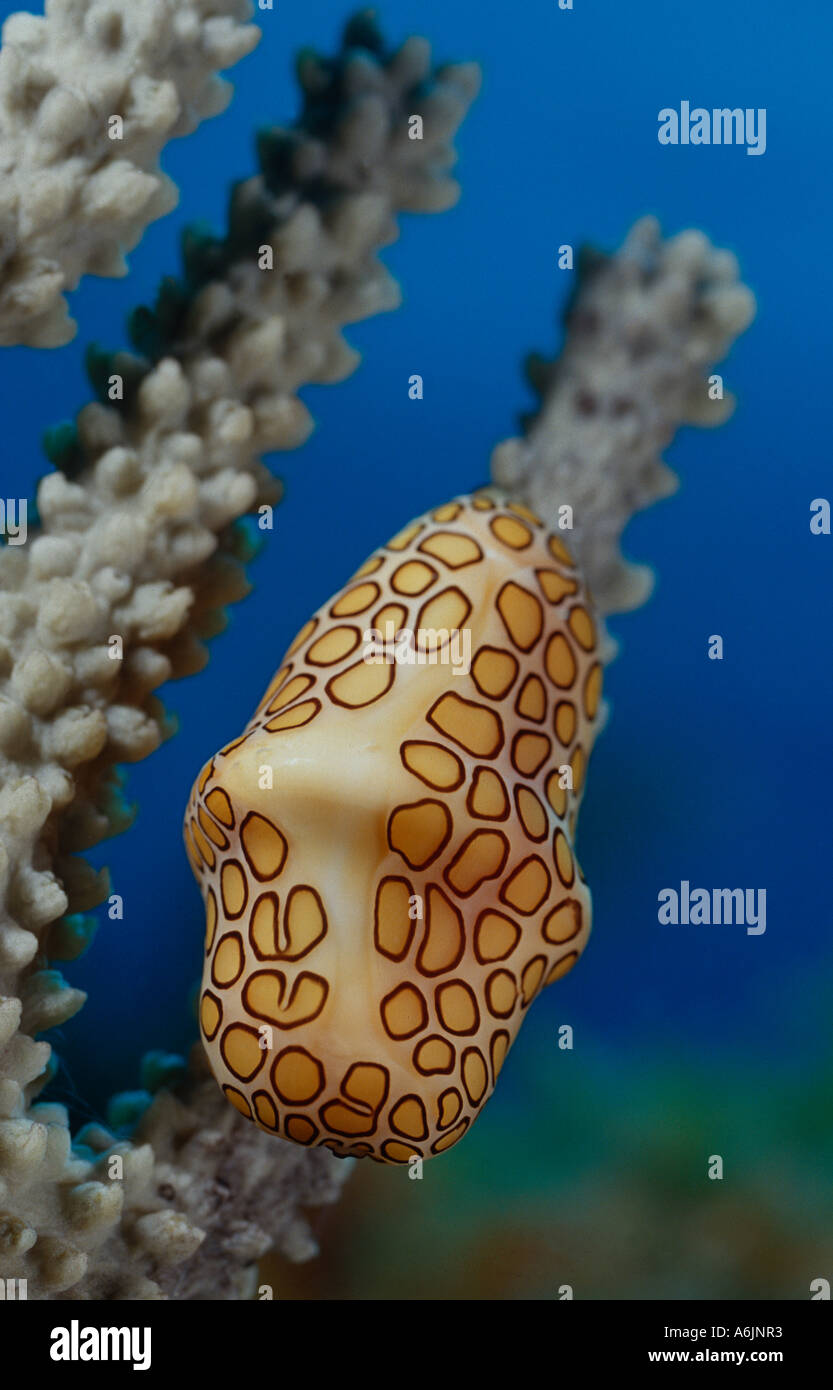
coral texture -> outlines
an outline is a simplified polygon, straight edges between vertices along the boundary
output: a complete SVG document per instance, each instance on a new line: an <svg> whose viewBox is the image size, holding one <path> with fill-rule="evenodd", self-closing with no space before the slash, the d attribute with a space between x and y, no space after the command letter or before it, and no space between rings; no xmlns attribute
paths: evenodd
<svg viewBox="0 0 833 1390"><path fill-rule="evenodd" d="M63 292L74 289L83 275L118 276L127 273L123 253L136 245L148 223L169 211L177 202L177 187L159 170L158 157L167 140L190 133L201 121L225 109L232 88L216 75L252 51L261 34L245 22L252 10L247 0L47 0L45 18L17 12L4 23L0 53L0 344L60 345L75 334ZM120 116L123 129L110 122Z"/></svg>
<svg viewBox="0 0 833 1390"><path fill-rule="evenodd" d="M538 994L573 968L590 935L590 894L574 854L576 822L599 711L602 673L596 631L580 576L560 534L549 534L530 510L480 494L454 499L414 521L369 558L353 578L304 625L242 735L219 751L196 779L184 836L208 913L200 1027L213 1071L230 1104L261 1128L303 1144L394 1164L445 1153L467 1133L491 1095L510 1047ZM412 635L407 652L394 634Z"/></svg>
<svg viewBox="0 0 833 1390"><path fill-rule="evenodd" d="M429 48L420 39L390 54L365 16L348 25L342 52L333 61L306 55L298 68L306 97L302 116L294 130L273 130L260 137L261 174L234 188L226 238L185 237L185 278L165 282L155 309L134 315L133 340L144 355L90 353L90 375L101 399L51 435L50 456L63 470L45 477L38 490L39 527L27 545L0 549L0 1269L5 1277L27 1277L30 1296L149 1297L202 1285L180 1266L201 1246L215 1253L215 1279L228 1279L230 1296L249 1286L252 1260L274 1238L301 1256L310 1248L297 1224L298 1205L332 1196L344 1174L331 1154L309 1154L274 1142L234 1115L199 1068L146 1111L134 1148L127 1147L124 1182L107 1178L107 1132L85 1133L77 1155L61 1107L32 1103L51 1074L50 1047L35 1036L69 1019L84 999L48 962L70 960L86 947L91 923L83 916L107 894L105 879L78 854L125 825L113 765L145 756L160 743L165 718L151 692L165 680L198 669L206 657L200 641L218 628L220 608L246 589L233 521L277 492L258 454L303 442L311 423L295 392L305 382L333 382L348 375L358 359L341 338L341 326L397 304L397 289L375 252L396 236L395 213L452 205L458 188L446 172L455 157L448 143L477 89L477 70L467 65L431 72ZM240 1277L217 1274L216 1260L236 1250ZM273 1228L252 1225L253 1210L280 1208ZM424 117L424 139L408 139L408 116ZM272 246L274 269L260 269L262 247ZM248 1155L248 1164L228 1163L231 1150ZM254 1172L258 1203L246 1200Z"/></svg>
<svg viewBox="0 0 833 1390"><path fill-rule="evenodd" d="M632 514L676 490L677 477L660 458L680 424L713 425L725 420L734 406L731 396L711 399L705 375L710 364L721 359L755 314L754 297L738 279L738 265L732 253L714 248L704 234L690 230L664 241L654 218L645 218L634 225L619 253L611 257L586 252L580 264L577 289L566 316L567 336L563 353L552 362L534 356L528 363L529 378L540 397L540 410L525 421L525 436L500 444L492 457L493 482L520 496L550 524L557 525L559 504L573 506L575 528L569 535L597 605L605 613L632 609L645 601L652 586L651 570L625 562L620 550L621 533Z"/></svg>

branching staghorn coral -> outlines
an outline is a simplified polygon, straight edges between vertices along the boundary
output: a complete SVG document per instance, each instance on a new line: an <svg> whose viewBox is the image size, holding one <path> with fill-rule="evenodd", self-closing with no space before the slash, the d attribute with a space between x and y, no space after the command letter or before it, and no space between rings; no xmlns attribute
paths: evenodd
<svg viewBox="0 0 833 1390"><path fill-rule="evenodd" d="M625 563L618 548L622 531L633 513L676 491L677 479L660 457L681 424L716 425L728 418L734 399L706 381L709 365L720 361L754 315L754 297L738 280L737 261L730 252L714 248L703 233L692 230L663 241L654 218L644 218L634 226L620 251L612 258L588 251L581 259L577 289L566 316L567 337L562 355L552 362L533 355L527 364L530 381L542 399L539 411L524 421L524 437L500 444L492 457L493 482L521 496L555 526L561 502L573 506L575 523L570 539L599 608L606 613L636 608L647 598L653 582L650 569Z"/></svg>
<svg viewBox="0 0 833 1390"><path fill-rule="evenodd" d="M136 245L148 223L169 211L177 202L178 190L157 164L166 141L190 133L202 120L224 110L232 89L216 75L252 51L260 36L257 27L243 23L252 11L248 0L47 0L45 17L16 13L4 23L0 53L0 345L58 346L72 338L75 327L68 315L64 292L75 288L83 275L120 276L127 273L123 253Z"/></svg>
<svg viewBox="0 0 833 1390"><path fill-rule="evenodd" d="M151 692L165 680L197 669L206 658L200 641L218 628L219 610L245 589L234 519L276 495L259 453L302 443L311 423L295 392L302 383L338 381L357 364L340 327L397 304L397 288L375 253L395 237L395 213L447 208L457 197L449 142L477 89L477 69L464 65L431 72L428 46L416 39L389 55L367 15L348 24L341 54L332 61L306 54L299 67L306 105L295 129L266 132L259 140L260 174L233 189L227 237L186 236L184 280L165 282L155 309L134 315L133 337L146 356L90 354L89 371L103 398L50 438L50 456L65 470L45 477L38 491L39 528L27 545L0 550L0 1240L3 1277L28 1279L29 1297L241 1296L251 1288L255 1260L273 1242L297 1258L313 1248L296 1212L305 1201L331 1201L346 1173L332 1157L286 1146L281 1154L221 1101L198 1053L187 1079L161 1095L143 1117L131 1147L96 1127L84 1131L74 1153L63 1107L34 1103L51 1072L49 1046L35 1036L69 1018L84 1001L47 963L79 955L89 938L88 912L108 890L78 853L125 826L112 765L143 757L159 744L164 716ZM123 1179L109 1180L112 1154L123 1154ZM423 117L423 139L409 140L408 119ZM258 266L263 246L272 246L273 271ZM123 384L123 400L109 400L112 380ZM123 659L111 660L112 636L120 640Z"/></svg>

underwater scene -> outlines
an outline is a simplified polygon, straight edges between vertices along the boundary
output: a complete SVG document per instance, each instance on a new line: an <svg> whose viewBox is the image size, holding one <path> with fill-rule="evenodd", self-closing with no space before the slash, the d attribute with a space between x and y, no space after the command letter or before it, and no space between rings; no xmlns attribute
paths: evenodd
<svg viewBox="0 0 833 1390"><path fill-rule="evenodd" d="M511 8L460 0L386 0L371 11L337 0L48 0L0 2L0 1293L33 1301L829 1301L833 1269L833 940L831 906L833 631L831 500L829 75L833 20L826 4L532 0Z"/></svg>

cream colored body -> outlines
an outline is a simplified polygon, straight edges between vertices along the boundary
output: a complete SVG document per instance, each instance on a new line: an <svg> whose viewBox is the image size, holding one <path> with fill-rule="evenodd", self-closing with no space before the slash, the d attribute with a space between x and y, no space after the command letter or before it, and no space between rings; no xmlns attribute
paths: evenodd
<svg viewBox="0 0 833 1390"><path fill-rule="evenodd" d="M209 916L201 1013L203 1036L215 1074L231 1102L263 1128L300 1142L395 1162L445 1151L462 1136L486 1100L533 997L572 966L590 933L590 898L572 851L577 809L598 711L601 676L588 600L561 539L549 536L525 508L502 507L483 493L436 509L381 549L300 633L242 738L221 751L201 773L186 817L186 842ZM416 650L432 630L442 644L434 662L367 661L365 633L387 624L414 632ZM455 675L444 632L470 631L472 671Z"/></svg>

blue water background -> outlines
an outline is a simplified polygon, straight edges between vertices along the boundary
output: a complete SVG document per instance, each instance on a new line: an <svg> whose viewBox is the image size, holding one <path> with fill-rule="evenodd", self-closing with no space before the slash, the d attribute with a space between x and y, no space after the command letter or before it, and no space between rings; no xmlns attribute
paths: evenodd
<svg viewBox="0 0 833 1390"><path fill-rule="evenodd" d="M463 199L450 214L403 218L401 240L382 254L405 292L403 308L347 330L365 362L347 383L302 392L318 428L304 449L269 460L287 483L274 532L251 569L255 592L235 608L204 672L160 692L181 723L177 737L129 774L128 794L140 806L134 829L94 853L126 903L123 922L103 922L91 951L64 973L91 996L83 1012L61 1032L64 1092L82 1091L79 1114L99 1114L109 1092L137 1084L139 1056L149 1047L184 1048L193 1028L186 1001L200 969L201 905L180 841L181 816L194 775L208 755L242 729L295 630L375 546L424 509L486 480L493 444L516 432L516 414L533 403L519 366L529 349L554 350L573 276L557 269L557 247L587 240L612 249L638 215L652 211L669 233L694 225L737 254L759 302L759 317L721 370L740 403L733 421L715 433L685 428L666 454L683 483L678 494L632 522L625 551L656 569L656 592L644 609L611 624L623 648L607 679L612 718L594 753L580 827L579 852L594 893L595 933L579 967L534 1007L490 1108L512 1114L514 1078L546 1061L558 1023L569 1021L584 1046L616 1057L625 1080L645 1056L731 1056L752 1066L762 1085L770 1065L798 1079L826 1044L824 1002L831 978L831 538L810 535L810 501L831 494L830 439L831 216L829 59L833 16L825 3L579 1L566 13L552 0L525 0L516 8L467 0L388 0L380 15L392 40L425 33L439 58L481 61L485 86L458 138ZM290 58L304 44L331 51L347 11L332 0L284 0L262 19L264 41L235 71L236 96L229 112L164 151L163 164L183 190L177 211L148 230L123 281L86 281L71 300L80 336L63 351L4 350L0 359L3 495L30 495L46 465L38 443L43 428L74 414L91 396L82 371L85 344L123 345L126 312L152 299L161 276L178 269L178 235L196 218L222 226L229 181L252 172L255 127L288 121L298 108ZM657 112L686 99L694 105L766 107L768 149L760 158L736 148L663 148L657 142ZM753 938L738 926L662 927L657 922L657 892L686 878L699 886L766 888L767 932ZM724 661L707 661L707 638L724 636ZM425 400L409 401L408 377L424 375Z"/></svg>

